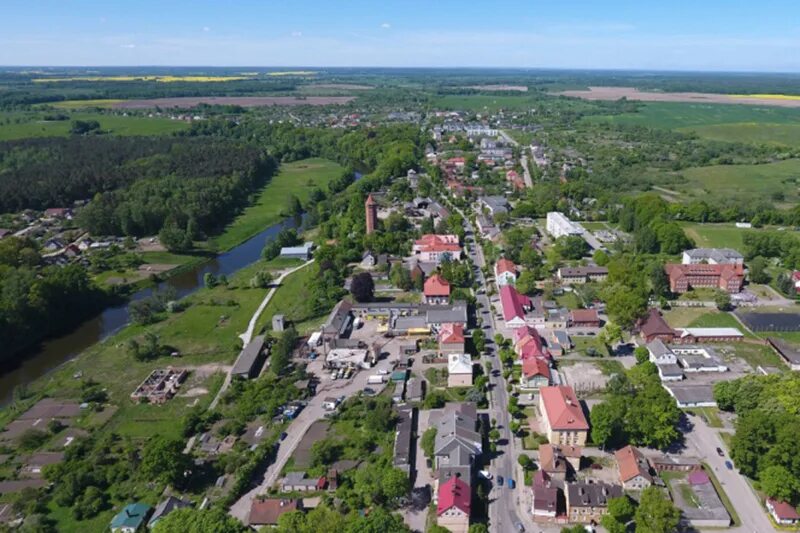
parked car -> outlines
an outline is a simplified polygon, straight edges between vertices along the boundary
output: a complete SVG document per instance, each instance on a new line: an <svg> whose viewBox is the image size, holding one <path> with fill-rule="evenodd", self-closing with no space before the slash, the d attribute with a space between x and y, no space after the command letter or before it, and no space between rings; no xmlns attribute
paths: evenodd
<svg viewBox="0 0 800 533"><path fill-rule="evenodd" d="M509 478L507 481L507 485L509 489L514 489L515 487L515 482L513 479Z"/></svg>
<svg viewBox="0 0 800 533"><path fill-rule="evenodd" d="M493 475L489 472L485 470L480 470L479 473L481 476L488 480L491 480L493 477Z"/></svg>
<svg viewBox="0 0 800 533"><path fill-rule="evenodd" d="M289 435L285 432L282 432L280 436L280 440L283 441Z"/></svg>
<svg viewBox="0 0 800 533"><path fill-rule="evenodd" d="M526 530L521 522L515 522L515 527L519 532L523 532Z"/></svg>
<svg viewBox="0 0 800 533"><path fill-rule="evenodd" d="M717 447L716 450L717 454L721 457L724 457L724 451L719 447Z"/></svg>
<svg viewBox="0 0 800 533"><path fill-rule="evenodd" d="M733 465L731 461L727 460L726 459L725 464L726 468L729 470L733 470Z"/></svg>

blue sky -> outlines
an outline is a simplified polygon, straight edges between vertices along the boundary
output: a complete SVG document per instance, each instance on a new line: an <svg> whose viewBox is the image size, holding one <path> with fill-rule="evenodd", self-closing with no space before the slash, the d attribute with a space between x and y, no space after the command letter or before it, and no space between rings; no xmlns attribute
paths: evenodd
<svg viewBox="0 0 800 533"><path fill-rule="evenodd" d="M3 0L0 4L0 65L76 65L321 66L377 66L597 68L700 70L800 71L800 0L694 0L690 1L612 0L509 0L472 2L468 0L369 0L283 1L135 0Z"/></svg>

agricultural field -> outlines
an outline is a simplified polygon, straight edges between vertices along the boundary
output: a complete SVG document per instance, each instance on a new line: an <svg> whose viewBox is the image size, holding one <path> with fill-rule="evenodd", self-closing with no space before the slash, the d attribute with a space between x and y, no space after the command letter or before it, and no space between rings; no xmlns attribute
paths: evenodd
<svg viewBox="0 0 800 533"><path fill-rule="evenodd" d="M653 172L647 176L650 183L662 183L666 185L670 196L673 200L683 201L699 198L706 198L710 195L719 198L724 197L748 201L756 199L774 202L778 207L788 208L800 201L800 159L789 159L779 162L755 165L719 165L703 167L692 167L676 172ZM656 188L656 190L667 193L666 189Z"/></svg>
<svg viewBox="0 0 800 533"><path fill-rule="evenodd" d="M496 111L500 109L514 109L521 110L532 109L540 102L536 99L526 96L480 95L448 95L438 98L434 103L435 107L454 109L459 109L476 112L485 111Z"/></svg>
<svg viewBox="0 0 800 533"><path fill-rule="evenodd" d="M100 113L80 112L73 112L69 114L69 120L47 121L42 119L40 114L33 115L15 112L0 113L0 141L37 137L69 136L72 120L95 121L99 122L101 130L107 134L122 136L149 135L167 134L187 129L190 125L186 122L162 118L153 118L145 117L108 115Z"/></svg>
<svg viewBox="0 0 800 533"><path fill-rule="evenodd" d="M674 129L686 133L694 133L703 138L721 141L751 143L761 143L795 147L800 146L800 110L786 108L739 105L724 105L701 103L687 103L659 102L643 104L637 112L610 116L591 116L584 119L594 122L604 121L618 124L637 125L656 128Z"/></svg>
<svg viewBox="0 0 800 533"><path fill-rule="evenodd" d="M254 204L249 207L229 225L223 233L211 240L212 247L218 250L227 250L237 245L263 230L267 227L280 221L291 195L295 196L303 203L307 200L313 188L318 187L325 190L329 182L340 175L343 169L337 162L319 158L312 158L280 165L280 170L262 190Z"/></svg>
<svg viewBox="0 0 800 533"><path fill-rule="evenodd" d="M125 101L120 99L89 99L87 100L66 100L58 102L53 102L46 105L48 105L58 109L74 109L97 108L109 108L118 103Z"/></svg>

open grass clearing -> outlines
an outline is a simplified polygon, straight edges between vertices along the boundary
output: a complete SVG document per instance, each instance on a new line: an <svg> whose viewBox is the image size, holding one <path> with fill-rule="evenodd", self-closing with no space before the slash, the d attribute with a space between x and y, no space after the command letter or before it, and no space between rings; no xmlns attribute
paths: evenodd
<svg viewBox="0 0 800 533"><path fill-rule="evenodd" d="M260 192L255 202L241 213L225 230L222 234L211 239L212 246L219 250L228 250L282 219L291 195L295 196L303 203L308 200L311 190L316 187L325 190L329 182L340 175L343 169L339 164L329 160L318 158L311 158L284 164L282 164L279 171Z"/></svg>
<svg viewBox="0 0 800 533"><path fill-rule="evenodd" d="M698 407L692 409L692 411L702 417L708 425L709 427L716 428L723 428L724 424L719 415L719 409L715 407Z"/></svg>
<svg viewBox="0 0 800 533"><path fill-rule="evenodd" d="M686 235L699 247L707 247L714 248L727 247L739 250L743 249L743 236L747 233L760 231L758 229L742 228L736 228L733 223L719 224L683 223L682 226Z"/></svg>
<svg viewBox="0 0 800 533"><path fill-rule="evenodd" d="M118 103L124 101L120 99L89 99L87 100L64 100L66 101L48 103L48 105L58 109L75 109L98 108L109 108Z"/></svg>
<svg viewBox="0 0 800 533"><path fill-rule="evenodd" d="M755 338L755 336L740 323L732 314L726 312L712 311L698 316L690 322L688 327L708 328L713 327L730 327L739 329L748 338Z"/></svg>
<svg viewBox="0 0 800 533"><path fill-rule="evenodd" d="M294 323L299 332L304 334L314 328L309 325L316 323L314 319L321 320L324 316L316 316L310 306L309 284L318 271L314 265L310 265L295 272L285 278L262 313L256 327L256 332L265 329L270 330L273 316L277 314L283 314L286 320Z"/></svg>
<svg viewBox="0 0 800 533"><path fill-rule="evenodd" d="M689 327L694 321L707 314L719 312L718 311L706 308L698 307L675 307L664 312L663 315L669 325L674 328Z"/></svg>

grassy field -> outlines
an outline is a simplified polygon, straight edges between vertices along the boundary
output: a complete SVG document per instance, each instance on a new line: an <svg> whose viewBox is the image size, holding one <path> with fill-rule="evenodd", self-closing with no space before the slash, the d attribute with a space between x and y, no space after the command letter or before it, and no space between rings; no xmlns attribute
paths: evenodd
<svg viewBox="0 0 800 533"><path fill-rule="evenodd" d="M710 196L723 197L737 197L748 200L758 197L769 199L773 198L773 194L781 193L784 198L779 202L800 202L798 175L800 177L800 160L786 160L778 162L760 165L721 165L705 167L696 167L685 169L679 173L689 182L676 186L677 191L696 197L706 197Z"/></svg>
<svg viewBox="0 0 800 533"><path fill-rule="evenodd" d="M316 269L313 265L296 272L285 279L272 298L259 319L256 330L265 327L270 330L272 318L275 314L284 314L287 320L293 321L301 334L307 333L317 324L323 320L323 316L315 317L308 306L308 285L310 281L316 274Z"/></svg>
<svg viewBox="0 0 800 533"><path fill-rule="evenodd" d="M280 171L260 193L258 199L230 224L222 234L211 240L212 247L218 250L227 250L239 244L271 225L280 221L289 199L290 195L295 195L302 202L306 201L313 187L319 187L324 189L331 180L339 176L343 169L339 164L326 159L312 158L281 165Z"/></svg>
<svg viewBox="0 0 800 533"><path fill-rule="evenodd" d="M166 118L154 118L133 116L107 115L100 113L78 112L70 113L70 120L48 121L42 120L39 114L33 115L16 112L0 113L0 141L37 137L69 136L72 120L95 120L100 123L101 129L108 134L123 136L166 134L187 129L189 124L182 121L171 120Z"/></svg>
<svg viewBox="0 0 800 533"><path fill-rule="evenodd" d="M732 223L718 224L682 223L685 234L695 243L697 247L710 247L714 248L727 247L739 250L743 250L743 235L749 232L756 232L756 229L744 229L736 228Z"/></svg>
<svg viewBox="0 0 800 533"><path fill-rule="evenodd" d="M644 104L638 112L611 116L590 116L587 120L608 122L678 130L684 132L693 132L703 138L732 142L763 143L796 147L800 145L800 110L796 109L763 106L702 104L698 103L678 103L661 102Z"/></svg>
<svg viewBox="0 0 800 533"><path fill-rule="evenodd" d="M692 307L694 308L684 307L675 307L663 313L663 315L670 326L674 328L688 327L695 321L699 320L705 315L713 313L718 313L718 311L706 308Z"/></svg>

